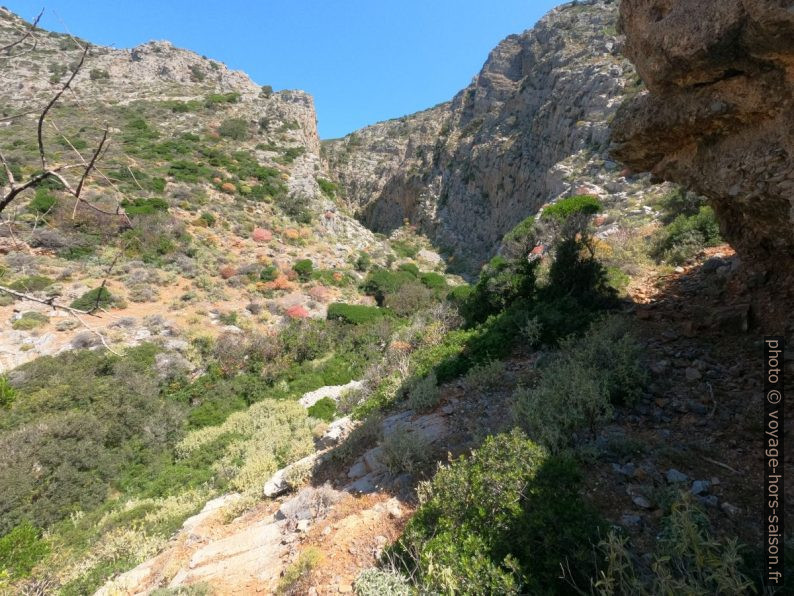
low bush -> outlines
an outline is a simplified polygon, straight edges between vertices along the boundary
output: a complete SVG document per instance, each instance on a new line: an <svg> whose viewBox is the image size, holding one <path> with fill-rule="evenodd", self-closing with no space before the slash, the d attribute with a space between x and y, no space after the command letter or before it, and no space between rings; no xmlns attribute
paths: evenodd
<svg viewBox="0 0 794 596"><path fill-rule="evenodd" d="M406 473L417 476L427 471L432 462L433 455L429 443L418 432L412 432L404 428L396 428L381 443L380 460L391 474L396 475Z"/></svg>
<svg viewBox="0 0 794 596"><path fill-rule="evenodd" d="M240 93L236 92L229 92L225 93L217 93L209 94L205 99L205 107L211 107L228 103L237 103L240 98Z"/></svg>
<svg viewBox="0 0 794 596"><path fill-rule="evenodd" d="M537 386L531 389L519 388L514 395L516 420L529 434L554 452L570 444L578 432L585 431L594 439L599 428L613 417L613 404L631 403L639 393L645 380L645 372L640 360L641 348L621 319L614 317L594 324L583 338L571 337L562 342L557 357L543 370Z"/></svg>
<svg viewBox="0 0 794 596"><path fill-rule="evenodd" d="M592 216L602 210L602 206L597 197L590 195L575 195L560 200L545 208L542 213L542 218L557 221L555 222L562 223L571 218L578 215L587 216Z"/></svg>
<svg viewBox="0 0 794 596"><path fill-rule="evenodd" d="M432 290L443 290L447 288L446 278L441 274L433 272L422 272L419 277L421 283Z"/></svg>
<svg viewBox="0 0 794 596"><path fill-rule="evenodd" d="M279 276L279 272L278 268L274 265L268 265L261 270L260 275L260 280L264 282L268 282L273 281Z"/></svg>
<svg viewBox="0 0 794 596"><path fill-rule="evenodd" d="M467 299L461 305L460 311L468 326L484 322L488 317L503 312L515 302L519 300L527 300L533 297L535 292L536 268L536 263L531 263L524 259L509 260L501 256L496 256L481 270L480 277Z"/></svg>
<svg viewBox="0 0 794 596"><path fill-rule="evenodd" d="M50 321L49 317L41 313L34 311L28 311L12 322L12 328L15 330L29 331L45 325Z"/></svg>
<svg viewBox="0 0 794 596"><path fill-rule="evenodd" d="M388 550L389 558L424 591L432 593L505 594L533 593L568 594L571 586L560 578L561 565L574 570L578 580L589 581L594 569L593 546L603 525L593 510L582 501L578 494L579 475L572 461L548 456L543 449L515 432L489 437L468 459L461 457L438 471L433 479L420 487L420 506L398 542Z"/></svg>
<svg viewBox="0 0 794 596"><path fill-rule="evenodd" d="M211 213L206 211L201 213L199 219L208 227L213 227L218 219Z"/></svg>
<svg viewBox="0 0 794 596"><path fill-rule="evenodd" d="M9 574L11 580L17 580L28 576L36 564L47 555L50 546L41 538L40 531L32 525L29 521L25 520L4 536L0 537L0 573L4 570Z"/></svg>
<svg viewBox="0 0 794 596"><path fill-rule="evenodd" d="M412 282L401 285L395 292L386 295L382 304L400 316L409 316L426 308L431 305L434 300L434 292L422 284L417 282Z"/></svg>
<svg viewBox="0 0 794 596"><path fill-rule="evenodd" d="M308 408L306 413L311 417L330 422L334 419L336 412L336 403L331 397L324 397Z"/></svg>
<svg viewBox="0 0 794 596"><path fill-rule="evenodd" d="M158 212L164 212L168 210L169 206L168 202L161 198L136 198L132 200L124 199L121 204L127 214L133 216L152 215Z"/></svg>
<svg viewBox="0 0 794 596"><path fill-rule="evenodd" d="M441 398L437 378L435 373L431 373L425 377L416 381L409 387L407 404L409 408L419 413L425 413L431 411L439 402Z"/></svg>
<svg viewBox="0 0 794 596"><path fill-rule="evenodd" d="M490 391L500 386L504 381L505 368L504 363L498 360L494 360L474 365L467 373L465 379L466 384L469 389L479 391Z"/></svg>
<svg viewBox="0 0 794 596"><path fill-rule="evenodd" d="M379 320L386 316L387 312L378 307L372 306L351 304L339 303L333 303L328 305L327 316L327 320L339 320L356 325L367 325Z"/></svg>
<svg viewBox="0 0 794 596"><path fill-rule="evenodd" d="M20 278L9 285L10 288L19 292L39 292L44 290L51 286L54 282L54 280L45 276L37 275L32 275Z"/></svg>
<svg viewBox="0 0 794 596"><path fill-rule="evenodd" d="M711 535L708 526L708 518L693 502L691 495L683 494L673 506L658 544L657 552L653 553L650 566L637 564L640 558L630 550L628 538L612 530L599 545L606 561L605 568L598 578L593 578L594 592L600 596L615 596L625 594L635 594L639 596L649 596L657 594L744 594L754 592L753 583L742 571L743 563L736 540L722 541Z"/></svg>
<svg viewBox="0 0 794 596"><path fill-rule="evenodd" d="M413 263L403 263L398 266L398 271L402 271L410 274L415 278L419 278L420 272L418 266Z"/></svg>
<svg viewBox="0 0 794 596"><path fill-rule="evenodd" d="M50 212L57 203L57 198L45 188L37 188L34 197L27 206L28 211L37 214L44 214Z"/></svg>
<svg viewBox="0 0 794 596"><path fill-rule="evenodd" d="M355 269L360 272L365 272L371 268L372 262L371 256L366 252L362 251L357 258L355 264Z"/></svg>
<svg viewBox="0 0 794 596"><path fill-rule="evenodd" d="M314 218L311 209L311 199L306 195L298 193L294 193L287 195L285 191L273 196L275 204L290 218L299 223L310 224Z"/></svg>
<svg viewBox="0 0 794 596"><path fill-rule="evenodd" d="M333 199L336 195L338 191L338 186L334 183L326 179L321 178L317 178L316 180L320 189L328 198Z"/></svg>
<svg viewBox="0 0 794 596"><path fill-rule="evenodd" d="M240 141L248 139L250 135L249 130L248 122L241 118L230 118L223 121L218 128L218 132L222 137Z"/></svg>
<svg viewBox="0 0 794 596"><path fill-rule="evenodd" d="M75 309L84 311L91 312L100 308L108 308L112 306L116 303L116 299L106 287L100 287L89 291L73 301L70 306Z"/></svg>
<svg viewBox="0 0 794 596"><path fill-rule="evenodd" d="M678 265L682 264L693 257L705 247L717 245L722 241L719 232L719 226L712 208L703 205L695 215L680 215L658 233L655 239L652 255L659 260Z"/></svg>
<svg viewBox="0 0 794 596"><path fill-rule="evenodd" d="M409 283L415 283L415 276L409 272L403 271L392 271L385 269L379 268L370 271L361 288L363 292L374 297L379 306L383 306L387 295L393 294L397 293L402 286Z"/></svg>
<svg viewBox="0 0 794 596"><path fill-rule="evenodd" d="M0 375L0 408L9 408L13 403L16 397L16 391L10 384L6 376Z"/></svg>
<svg viewBox="0 0 794 596"><path fill-rule="evenodd" d="M297 595L306 593L308 586L308 581L314 568L319 564L323 557L322 553L318 548L310 547L301 552L297 559L285 569L277 588L277 593L287 595Z"/></svg>
<svg viewBox="0 0 794 596"><path fill-rule="evenodd" d="M412 596L414 593L407 578L395 571L386 570L374 568L369 568L360 572L355 581L354 589L357 596Z"/></svg>
<svg viewBox="0 0 794 596"><path fill-rule="evenodd" d="M313 263L311 259L303 259L294 263L292 268L298 275L300 281L305 282L309 281L311 278L313 270Z"/></svg>

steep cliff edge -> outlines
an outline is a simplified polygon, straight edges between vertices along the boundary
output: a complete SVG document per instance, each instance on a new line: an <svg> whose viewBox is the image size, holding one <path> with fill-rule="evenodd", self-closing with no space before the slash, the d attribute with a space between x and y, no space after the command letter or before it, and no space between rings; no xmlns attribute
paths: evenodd
<svg viewBox="0 0 794 596"><path fill-rule="evenodd" d="M531 30L506 38L491 53L479 75L450 101L419 113L367 127L344 138L323 143L326 161L345 191L349 205L367 226L386 233L410 220L446 251L461 270L474 270L496 250L502 235L555 196L575 191L581 184L615 185L621 179L613 163L605 162L609 122L620 103L638 88L633 66L622 56L616 30L617 2L601 0L563 5L549 13ZM566 176L574 166L562 162L572 159L577 162L577 176Z"/></svg>
<svg viewBox="0 0 794 596"><path fill-rule="evenodd" d="M626 36L625 54L631 59L649 89L621 108L614 122L614 156L631 167L683 185L710 198L720 220L723 233L773 295L769 307L786 304L780 297L791 296L791 281L794 268L794 118L794 13L791 2L755 0L715 0L693 3L678 1L623 0L620 9L620 25ZM766 312L766 318L778 318L775 326L780 328L781 319Z"/></svg>

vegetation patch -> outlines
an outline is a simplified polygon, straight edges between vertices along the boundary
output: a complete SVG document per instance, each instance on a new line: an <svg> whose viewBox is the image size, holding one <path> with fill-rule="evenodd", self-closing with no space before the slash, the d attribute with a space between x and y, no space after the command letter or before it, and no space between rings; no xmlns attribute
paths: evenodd
<svg viewBox="0 0 794 596"><path fill-rule="evenodd" d="M440 593L514 594L525 593L565 593L570 587L560 576L561 565L574 570L577 578L588 582L594 570L592 550L604 525L578 495L579 474L571 460L552 457L518 432L488 437L484 444L468 458L461 457L436 473L435 477L420 489L420 506L397 543L389 549L389 557L424 591Z"/></svg>

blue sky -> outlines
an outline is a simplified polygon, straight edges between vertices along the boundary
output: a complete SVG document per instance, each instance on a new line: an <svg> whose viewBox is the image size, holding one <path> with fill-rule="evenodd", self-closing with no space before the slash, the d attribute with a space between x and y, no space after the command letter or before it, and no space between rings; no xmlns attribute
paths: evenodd
<svg viewBox="0 0 794 596"><path fill-rule="evenodd" d="M0 0L10 9L29 20L44 6L43 28L66 31L99 44L125 48L153 39L164 39L248 73L258 84L270 84L276 89L302 89L314 95L321 138L334 138L378 121L411 113L447 100L467 84L479 70L489 51L503 38L531 27L541 16L560 2L553 0L283 0L246 1L128 0Z"/></svg>

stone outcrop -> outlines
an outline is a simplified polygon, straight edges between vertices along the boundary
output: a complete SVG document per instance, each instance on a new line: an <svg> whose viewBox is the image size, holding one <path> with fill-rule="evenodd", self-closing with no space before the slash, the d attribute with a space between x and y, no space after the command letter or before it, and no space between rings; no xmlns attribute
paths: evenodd
<svg viewBox="0 0 794 596"><path fill-rule="evenodd" d="M613 164L605 163L611 117L627 95L636 92L636 75L630 63L622 57L616 28L617 2L600 0L567 4L552 11L533 28L521 34L509 36L494 49L474 81L451 100L423 112L370 126L341 139L323 143L325 160L346 193L347 202L363 222L376 231L389 232L408 221L417 226L451 257L459 270L473 271L496 251L503 234L551 199L574 191ZM560 175L560 163L575 156L584 174L567 179Z"/></svg>
<svg viewBox="0 0 794 596"><path fill-rule="evenodd" d="M650 171L658 178L677 182L710 198L719 219L724 236L753 268L759 270L766 285L789 293L794 268L794 75L794 3L782 0L705 0L694 3L681 0L623 0L620 9L620 27L626 34L625 51L648 88L621 108L614 121L614 156L636 170Z"/></svg>

